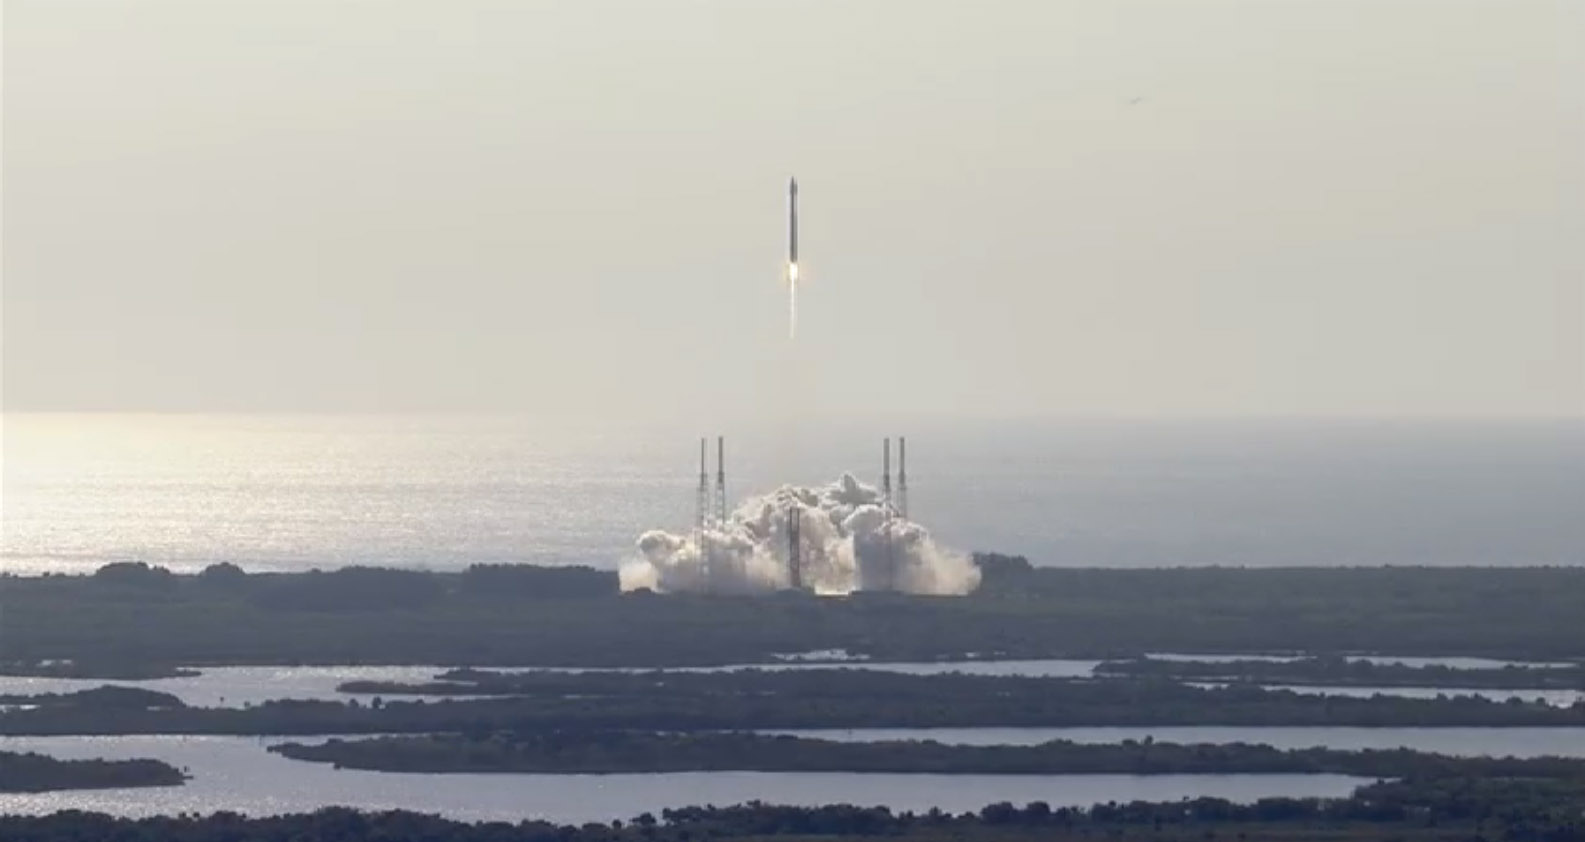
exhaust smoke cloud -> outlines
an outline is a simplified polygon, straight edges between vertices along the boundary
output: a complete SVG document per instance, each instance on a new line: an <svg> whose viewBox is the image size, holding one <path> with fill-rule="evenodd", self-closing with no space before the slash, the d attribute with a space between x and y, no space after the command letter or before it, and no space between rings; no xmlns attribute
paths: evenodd
<svg viewBox="0 0 1585 842"><path fill-rule="evenodd" d="M836 482L820 487L784 486L770 493L745 499L725 520L688 535L652 530L638 538L636 555L620 567L621 588L626 591L644 588L665 592L763 593L790 587L788 522L790 509L799 508L802 583L818 594L837 595L863 590L893 590L916 594L959 595L970 593L979 585L980 571L968 555L938 545L923 527L898 515L878 490L844 473Z"/></svg>

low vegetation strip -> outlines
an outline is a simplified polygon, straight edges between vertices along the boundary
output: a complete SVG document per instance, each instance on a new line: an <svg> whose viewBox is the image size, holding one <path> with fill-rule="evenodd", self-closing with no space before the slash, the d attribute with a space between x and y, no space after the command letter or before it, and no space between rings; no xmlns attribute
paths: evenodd
<svg viewBox="0 0 1585 842"><path fill-rule="evenodd" d="M1347 751L1325 749L1279 750L1266 745L1153 743L1087 744L1059 741L1030 746L962 746L923 741L836 742L819 739L739 733L686 734L622 732L594 733L500 733L481 738L463 735L427 735L350 740L334 739L315 745L287 743L269 749L287 757L373 771L437 773L467 772L596 774L713 771L976 774L1165 774L1328 773L1384 778L1476 776L1585 779L1585 760L1558 758L1456 758L1407 750Z"/></svg>
<svg viewBox="0 0 1585 842"><path fill-rule="evenodd" d="M376 696L350 702L282 701L235 709L152 706L108 707L48 703L0 713L0 735L117 734L339 734L575 730L721 731L832 728L1012 727L1210 725L1245 726L1301 725L1362 726L1585 726L1585 703L1566 708L1515 701L1499 702L1477 698L1417 699L1396 697L1338 698L1248 686L1197 688L1166 680L1017 678L955 675L922 676L859 670L814 670L806 671L684 674L552 674L531 676L516 685L524 694L465 700L385 701Z"/></svg>
<svg viewBox="0 0 1585 842"><path fill-rule="evenodd" d="M1585 666L1544 668L1512 666L1492 669L1453 668L1439 665L1413 666L1396 663L1377 663L1337 656L1306 658L1290 661L1245 660L1223 661L1190 661L1143 658L1102 662L1096 669L1097 674L1120 676L1168 678L1187 681L1233 681L1272 684L1327 686L1452 687L1475 689L1585 689Z"/></svg>
<svg viewBox="0 0 1585 842"><path fill-rule="evenodd" d="M547 670L508 672L474 669L453 669L428 682L349 681L339 686L340 691L365 695L388 694L448 696L508 695L553 697L568 694L608 697L639 695L711 696L720 694L765 691L827 696L870 695L883 688L888 699L899 695L940 698L942 694L967 697L980 697L986 692L1018 692L1021 688L1062 686L1071 688L1102 683L1092 679L972 675L949 673L922 675L856 667L837 670L785 670L748 668L714 672L563 672ZM1285 665L1254 661L1238 661L1231 664L1142 660L1104 662L1098 669L1103 678L1160 684L1194 681L1239 682L1253 684L1327 684L1319 673L1302 667L1285 673L1279 669L1241 670L1244 664L1278 668ZM1533 670L1545 674L1533 680L1538 686L1562 689L1585 688L1585 671ZM1399 677L1416 676L1419 682L1402 681L1407 686L1438 686L1434 678L1423 678L1451 673L1440 686L1457 686L1459 670L1426 671L1406 667ZM1367 685L1371 682L1340 680L1334 686ZM1311 678L1315 680L1281 680L1277 677Z"/></svg>
<svg viewBox="0 0 1585 842"><path fill-rule="evenodd" d="M177 768L161 761L149 759L119 760L63 760L40 754L0 751L0 793L20 793L78 789L99 789L180 785L186 778Z"/></svg>
<svg viewBox="0 0 1585 842"><path fill-rule="evenodd" d="M67 660L88 664L428 664L608 666L702 665L769 661L777 653L838 649L884 660L939 660L979 653L1007 658L1106 657L1157 651L1244 652L1256 648L1317 653L1365 652L1551 659L1585 656L1578 619L1585 614L1585 568L1350 568L1105 570L1035 568L1017 557L982 555L983 585L963 599L871 594L829 599L789 593L764 598L617 593L616 573L576 567L476 566L457 574L362 568L297 574L249 573L226 563L186 576L139 564L111 564L90 576L0 577L7 604L0 621L6 659L31 663Z"/></svg>
<svg viewBox="0 0 1585 842"><path fill-rule="evenodd" d="M757 803L725 807L683 807L602 823L562 826L540 821L468 823L402 811L371 813L333 807L310 814L249 818L232 813L126 819L68 811L40 817L0 815L0 838L12 842L115 839L119 842L381 842L388 840L446 840L450 842L695 842L699 840L864 840L882 838L950 842L1026 842L1120 840L1236 839L1245 842L1402 840L1408 842L1483 839L1584 841L1585 786L1576 781L1549 779L1449 779L1384 783L1363 787L1347 799L1266 798L1247 805L1205 797L1165 803L1108 803L1085 808L1000 802L958 815L934 809L918 813L844 804L808 808Z"/></svg>

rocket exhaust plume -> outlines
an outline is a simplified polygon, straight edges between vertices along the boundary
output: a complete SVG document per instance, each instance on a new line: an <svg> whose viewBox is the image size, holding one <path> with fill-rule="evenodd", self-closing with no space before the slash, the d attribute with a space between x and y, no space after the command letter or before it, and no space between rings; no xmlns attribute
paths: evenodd
<svg viewBox="0 0 1585 842"><path fill-rule="evenodd" d="M795 179L790 179L788 191L789 247L786 273L789 295L789 339L795 339L797 327L797 289L799 277L798 255L797 184Z"/></svg>
<svg viewBox="0 0 1585 842"><path fill-rule="evenodd" d="M898 590L914 594L955 595L971 593L980 583L980 570L968 556L938 544L924 527L900 516L876 489L845 473L833 483L817 487L784 486L768 494L748 497L724 520L693 534L676 534L657 529L640 535L634 556L621 565L620 578L623 591L645 588L663 592L763 593L800 586L825 595L839 595L861 590ZM795 521L800 536L795 546L789 534ZM798 552L795 580L792 554Z"/></svg>

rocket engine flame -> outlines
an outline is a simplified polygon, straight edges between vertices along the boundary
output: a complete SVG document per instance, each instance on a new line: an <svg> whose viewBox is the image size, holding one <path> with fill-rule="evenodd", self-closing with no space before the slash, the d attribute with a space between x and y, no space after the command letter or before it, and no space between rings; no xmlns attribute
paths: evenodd
<svg viewBox="0 0 1585 842"><path fill-rule="evenodd" d="M923 526L903 518L893 509L889 518L880 491L844 473L835 483L817 487L783 486L772 493L746 498L726 520L687 536L656 530L640 535L634 556L620 566L621 590L650 589L663 592L765 593L790 587L788 523L791 508L800 510L801 579L818 594L839 595L856 591L893 589L915 594L960 595L972 592L980 582L980 571L968 555L938 545Z"/></svg>
<svg viewBox="0 0 1585 842"><path fill-rule="evenodd" d="M788 271L789 303L789 339L796 339L797 323L797 301L798 279L798 268L797 263L789 264Z"/></svg>

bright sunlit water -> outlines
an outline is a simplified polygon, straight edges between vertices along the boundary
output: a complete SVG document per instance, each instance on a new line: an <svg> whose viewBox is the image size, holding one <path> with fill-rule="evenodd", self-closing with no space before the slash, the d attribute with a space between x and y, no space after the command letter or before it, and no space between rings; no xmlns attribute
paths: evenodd
<svg viewBox="0 0 1585 842"><path fill-rule="evenodd" d="M794 432L728 428L728 483L733 496L786 481L821 482L847 469L872 482L879 474L879 438L909 435L912 513L953 547L1027 554L1041 564L1123 566L1223 564L1585 564L1585 433L1578 424L1222 422L1153 423L1088 421L1052 423L931 422L886 429L851 423ZM136 559L187 569L226 559L253 569L299 569L358 563L452 569L476 562L584 563L612 567L642 530L691 523L697 474L697 435L717 430L662 430L631 419L590 427L553 425L518 417L8 414L4 417L3 563L10 572L83 571L109 561Z"/></svg>
<svg viewBox="0 0 1585 842"><path fill-rule="evenodd" d="M174 695L187 705L201 707L243 707L280 699L344 701L359 697L339 692L337 686L350 681L373 681L413 683L430 681L447 668L432 666L205 666L198 675L137 681L109 681L98 679L42 677L0 675L0 695L28 695L77 692L105 685L130 686ZM389 698L404 698L396 695L385 694Z"/></svg>

